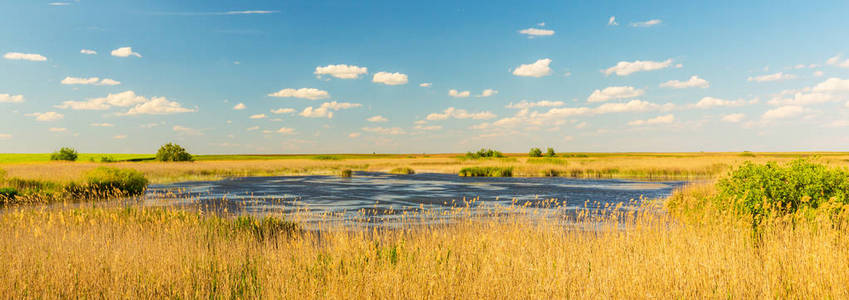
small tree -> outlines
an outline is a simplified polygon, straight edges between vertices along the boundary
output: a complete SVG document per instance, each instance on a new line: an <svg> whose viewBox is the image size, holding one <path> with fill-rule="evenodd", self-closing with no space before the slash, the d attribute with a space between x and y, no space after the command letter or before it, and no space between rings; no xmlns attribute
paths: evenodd
<svg viewBox="0 0 849 300"><path fill-rule="evenodd" d="M531 150L529 152L529 156L532 157L542 157L542 153L541 149L537 148L531 148Z"/></svg>
<svg viewBox="0 0 849 300"><path fill-rule="evenodd" d="M555 157L556 155L556 153L554 149L550 147L548 148L547 149L546 156L549 157Z"/></svg>
<svg viewBox="0 0 849 300"><path fill-rule="evenodd" d="M169 144L162 145L157 152L156 157L157 160L165 162L174 162L191 161L193 160L192 155L187 152L184 148L179 145L172 143L167 143Z"/></svg>
<svg viewBox="0 0 849 300"><path fill-rule="evenodd" d="M50 159L53 160L72 161L76 161L78 157L78 154L75 149L67 147L62 147L59 151L55 152L52 154Z"/></svg>

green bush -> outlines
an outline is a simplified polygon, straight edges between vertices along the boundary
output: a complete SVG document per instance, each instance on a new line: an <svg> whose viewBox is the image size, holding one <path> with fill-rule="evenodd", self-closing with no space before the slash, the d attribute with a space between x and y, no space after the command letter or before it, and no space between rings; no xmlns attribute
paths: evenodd
<svg viewBox="0 0 849 300"><path fill-rule="evenodd" d="M103 163L112 163L117 161L117 160L110 156L103 156L100 158L100 162Z"/></svg>
<svg viewBox="0 0 849 300"><path fill-rule="evenodd" d="M0 203L6 202L3 200L13 200L19 194L17 189L8 187L3 187L5 188L0 188Z"/></svg>
<svg viewBox="0 0 849 300"><path fill-rule="evenodd" d="M340 171L339 174L340 177L345 177L347 178L352 177L353 173L354 172L350 169L344 169Z"/></svg>
<svg viewBox="0 0 849 300"><path fill-rule="evenodd" d="M842 204L849 202L849 171L833 168L804 159L799 159L782 166L773 162L762 165L747 162L717 183L717 195L715 200L717 207L724 210L731 209L738 212L758 217L770 214L774 212L783 213L793 213L801 208L816 208L825 203L830 202Z"/></svg>
<svg viewBox="0 0 849 300"><path fill-rule="evenodd" d="M466 158L476 159L481 158L500 158L505 156L500 152L495 150L489 149L482 149L476 152L467 152L466 154Z"/></svg>
<svg viewBox="0 0 849 300"><path fill-rule="evenodd" d="M537 148L531 148L531 150L529 152L529 156L532 157L542 157L542 153L541 149Z"/></svg>
<svg viewBox="0 0 849 300"><path fill-rule="evenodd" d="M460 170L458 175L465 177L512 177L513 171L513 167L468 167Z"/></svg>
<svg viewBox="0 0 849 300"><path fill-rule="evenodd" d="M64 187L63 192L66 196L73 197L93 197L130 196L134 196L143 194L148 182L144 175L135 170L129 169L122 169L114 168L100 167L86 173L86 182L82 184L74 183L69 184Z"/></svg>
<svg viewBox="0 0 849 300"><path fill-rule="evenodd" d="M550 147L548 147L545 156L550 157L555 157L556 155L556 153L554 149Z"/></svg>
<svg viewBox="0 0 849 300"><path fill-rule="evenodd" d="M50 158L51 160L72 161L76 161L78 157L78 154L76 150L72 148L67 147L63 147L58 151L53 153Z"/></svg>
<svg viewBox="0 0 849 300"><path fill-rule="evenodd" d="M313 157L313 159L318 160L341 160L341 158L337 156L329 155L320 155Z"/></svg>
<svg viewBox="0 0 849 300"><path fill-rule="evenodd" d="M187 152L184 148L179 145L172 143L167 143L169 144L162 145L157 152L156 157L157 160L165 162L180 162L191 161L193 160L192 155Z"/></svg>
<svg viewBox="0 0 849 300"><path fill-rule="evenodd" d="M406 167L397 167L399 168L395 168L389 171L389 173L395 174L399 174L406 175L415 174L415 172L412 168Z"/></svg>

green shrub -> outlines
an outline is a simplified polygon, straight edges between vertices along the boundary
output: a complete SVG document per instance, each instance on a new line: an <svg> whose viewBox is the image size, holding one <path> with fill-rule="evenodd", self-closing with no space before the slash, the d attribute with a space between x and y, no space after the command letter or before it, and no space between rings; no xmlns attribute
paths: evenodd
<svg viewBox="0 0 849 300"><path fill-rule="evenodd" d="M50 158L51 160L72 161L76 161L78 157L78 154L75 149L67 147L63 147L58 151L53 153Z"/></svg>
<svg viewBox="0 0 849 300"><path fill-rule="evenodd" d="M753 153L749 151L743 151L740 155L740 156L745 157L754 157L757 156Z"/></svg>
<svg viewBox="0 0 849 300"><path fill-rule="evenodd" d="M8 187L2 187L4 188L0 188L0 203L2 203L6 201L4 200L13 200L19 194L17 189Z"/></svg>
<svg viewBox="0 0 849 300"><path fill-rule="evenodd" d="M551 164L562 165L564 166L568 164L567 160L565 159L558 158L554 157L544 157L542 158L531 158L527 160L527 163L538 164Z"/></svg>
<svg viewBox="0 0 849 300"><path fill-rule="evenodd" d="M73 197L82 197L86 198L95 197L134 196L143 194L149 181L139 172L131 169L122 169L114 168L100 167L86 173L86 182L82 184L74 183L69 184L64 187L63 192L66 196Z"/></svg>
<svg viewBox="0 0 849 300"><path fill-rule="evenodd" d="M353 171L350 169L344 169L340 171L339 174L340 177L352 177Z"/></svg>
<svg viewBox="0 0 849 300"><path fill-rule="evenodd" d="M773 162L762 165L747 162L735 170L728 176L720 180L716 185L718 193L715 199L716 206L723 210L731 209L757 218L776 212L783 214L788 213L793 213L801 208L816 208L828 202L843 204L849 203L849 171L833 168L804 159L799 159L782 166Z"/></svg>
<svg viewBox="0 0 849 300"><path fill-rule="evenodd" d="M458 175L465 177L512 177L513 171L513 167L468 167L460 170Z"/></svg>
<svg viewBox="0 0 849 300"><path fill-rule="evenodd" d="M397 167L399 168L395 168L389 171L389 173L396 174L408 175L415 174L415 172L412 168L406 167Z"/></svg>
<svg viewBox="0 0 849 300"><path fill-rule="evenodd" d="M538 148L531 148L531 149L529 152L529 156L532 157L542 157L542 151Z"/></svg>
<svg viewBox="0 0 849 300"><path fill-rule="evenodd" d="M556 153L554 149L550 147L548 147L545 156L550 157L555 157L556 155Z"/></svg>
<svg viewBox="0 0 849 300"><path fill-rule="evenodd" d="M100 162L103 163L112 163L117 161L117 160L110 156L103 156L100 158Z"/></svg>
<svg viewBox="0 0 849 300"><path fill-rule="evenodd" d="M193 160L192 155L187 152L184 148L179 145L172 143L167 143L169 144L162 145L157 152L156 157L157 160L165 162L180 162L191 161Z"/></svg>
<svg viewBox="0 0 849 300"><path fill-rule="evenodd" d="M341 158L337 156L329 155L321 155L313 157L313 159L320 160L341 160Z"/></svg>
<svg viewBox="0 0 849 300"><path fill-rule="evenodd" d="M483 158L500 158L505 156L500 152L495 150L489 149L482 149L476 152L467 152L466 154L466 158L474 159Z"/></svg>

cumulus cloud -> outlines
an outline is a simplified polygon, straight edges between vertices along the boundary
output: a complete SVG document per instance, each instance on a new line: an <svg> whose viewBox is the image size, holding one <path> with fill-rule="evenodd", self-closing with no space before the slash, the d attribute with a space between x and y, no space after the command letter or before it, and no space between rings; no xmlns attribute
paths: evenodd
<svg viewBox="0 0 849 300"><path fill-rule="evenodd" d="M183 126L177 125L176 125L172 127L173 131L178 133L182 135L193 135L197 136L202 135L204 134L199 130Z"/></svg>
<svg viewBox="0 0 849 300"><path fill-rule="evenodd" d="M805 93L801 92L797 92L793 94L791 98L776 97L767 102L772 105L806 105L824 103L839 100L839 98L832 94L828 93L815 92Z"/></svg>
<svg viewBox="0 0 849 300"><path fill-rule="evenodd" d="M812 90L815 92L849 92L849 79L830 78L816 85Z"/></svg>
<svg viewBox="0 0 849 300"><path fill-rule="evenodd" d="M251 119L261 119L266 118L266 115L264 114L255 114L248 117Z"/></svg>
<svg viewBox="0 0 849 300"><path fill-rule="evenodd" d="M611 16L608 21L608 25L611 26L617 26L619 25L616 20L615 16Z"/></svg>
<svg viewBox="0 0 849 300"><path fill-rule="evenodd" d="M777 73L771 74L752 77L748 77L748 81L751 82L767 82L783 80L793 79L797 77L796 75L788 74L784 74L783 72L779 72Z"/></svg>
<svg viewBox="0 0 849 300"><path fill-rule="evenodd" d="M258 126L252 126L254 127L250 127L245 130L247 131L254 131L260 129L260 127Z"/></svg>
<svg viewBox="0 0 849 300"><path fill-rule="evenodd" d="M456 109L453 107L449 107L441 113L432 113L426 116L427 121L445 120L450 118L459 119L473 119L477 120L494 118L497 116L492 113L487 111L475 113L470 113L463 109Z"/></svg>
<svg viewBox="0 0 849 300"><path fill-rule="evenodd" d="M628 112L637 112L655 110L667 111L674 108L674 104L669 103L661 105L640 100L633 100L623 103L605 103L592 110L593 113L598 114Z"/></svg>
<svg viewBox="0 0 849 300"><path fill-rule="evenodd" d="M741 121L745 118L745 114L739 113L732 113L734 114L730 114L724 115L721 119L722 121L732 123L737 123Z"/></svg>
<svg viewBox="0 0 849 300"><path fill-rule="evenodd" d="M330 97L328 92L326 91L313 88L302 88L298 89L286 88L274 93L268 94L268 96L282 98L297 98L313 100L325 99Z"/></svg>
<svg viewBox="0 0 849 300"><path fill-rule="evenodd" d="M702 109L707 109L717 107L735 107L744 105L748 103L753 103L757 101L755 100L747 101L743 99L733 100L727 100L718 98L710 97L704 97L691 107Z"/></svg>
<svg viewBox="0 0 849 300"><path fill-rule="evenodd" d="M363 127L362 130L368 132L387 135L401 135L406 134L406 130L405 132L402 128L396 127L389 128L379 127Z"/></svg>
<svg viewBox="0 0 849 300"><path fill-rule="evenodd" d="M469 91L462 91L462 92L455 89L450 89L448 95L455 98L463 98L471 96Z"/></svg>
<svg viewBox="0 0 849 300"><path fill-rule="evenodd" d="M635 22L631 23L631 26L634 27L649 27L661 24L662 22L662 20L656 19L651 19L653 20L649 20L640 22Z"/></svg>
<svg viewBox="0 0 849 300"><path fill-rule="evenodd" d="M708 81L698 77L697 75L692 75L687 81L671 80L660 84L660 87L663 87L679 89L696 87L701 88L707 88L711 85Z"/></svg>
<svg viewBox="0 0 849 300"><path fill-rule="evenodd" d="M493 96L499 93L499 91L492 89L486 89L482 91L481 94L480 94L475 97L488 97Z"/></svg>
<svg viewBox="0 0 849 300"><path fill-rule="evenodd" d="M81 54L90 55L95 55L98 53L94 50L86 49L81 49L80 52Z"/></svg>
<svg viewBox="0 0 849 300"><path fill-rule="evenodd" d="M537 78L550 75L552 71L549 66L552 60L546 57L545 59L540 59L535 62L531 64L523 64L518 67L513 71L513 75L517 76L528 77L535 77Z"/></svg>
<svg viewBox="0 0 849 300"><path fill-rule="evenodd" d="M57 132L55 133L62 132L67 132L67 128L59 128L53 127L55 128L49 128L49 131L52 132Z"/></svg>
<svg viewBox="0 0 849 300"><path fill-rule="evenodd" d="M314 74L318 76L319 78L323 75L329 75L336 78L345 79L355 79L359 78L361 74L366 74L369 70L365 67L361 67L353 65L338 64L336 65L331 65L323 66L316 67Z"/></svg>
<svg viewBox="0 0 849 300"><path fill-rule="evenodd" d="M153 97L149 100L135 106L125 113L119 115L162 115L182 113L192 112L196 112L198 109L191 109L183 107L177 102L171 101L164 97Z"/></svg>
<svg viewBox="0 0 849 300"><path fill-rule="evenodd" d="M622 61L618 62L616 65L606 69L602 71L605 75L615 74L619 76L626 76L636 72L647 71L651 71L658 70L670 67L672 64L672 59L668 59L660 62L656 61L645 61L637 60L632 62Z"/></svg>
<svg viewBox="0 0 849 300"><path fill-rule="evenodd" d="M135 57L141 58L142 56L138 53L133 51L131 47L122 47L111 51L111 55L117 57L122 57L137 56Z"/></svg>
<svg viewBox="0 0 849 300"><path fill-rule="evenodd" d="M294 113L295 111L295 109L291 108L281 108L277 109L274 109L270 111L271 113L276 114L285 114Z"/></svg>
<svg viewBox="0 0 849 300"><path fill-rule="evenodd" d="M602 90L596 90L588 97L587 102L602 102L614 99L622 99L638 97L644 94L644 90L638 89L628 86L612 86L606 88Z"/></svg>
<svg viewBox="0 0 849 300"><path fill-rule="evenodd" d="M108 86L112 86L121 84L120 82L112 79L107 78L101 79L97 77L82 78L74 77L65 77L61 82L61 84L66 85L89 85Z"/></svg>
<svg viewBox="0 0 849 300"><path fill-rule="evenodd" d="M290 135L295 133L295 130L292 128L283 127L279 129L278 128L277 133L278 133L286 135Z"/></svg>
<svg viewBox="0 0 849 300"><path fill-rule="evenodd" d="M239 103L233 107L233 110L242 110L246 109L246 105L243 103Z"/></svg>
<svg viewBox="0 0 849 300"><path fill-rule="evenodd" d="M805 112L804 108L800 106L791 105L782 106L777 108L766 111L761 117L765 120L773 120L778 119L789 118L797 116Z"/></svg>
<svg viewBox="0 0 849 300"><path fill-rule="evenodd" d="M556 32L553 30L544 29L530 28L526 28L528 29L523 29L518 32L525 35L528 35L529 37L542 36L550 36L554 34Z"/></svg>
<svg viewBox="0 0 849 300"><path fill-rule="evenodd" d="M367 119L367 121L372 122L387 122L388 120L388 119L382 116L378 115L371 117Z"/></svg>
<svg viewBox="0 0 849 300"><path fill-rule="evenodd" d="M565 105L565 103L561 101L553 101L543 100L535 102L530 102L526 100L523 100L514 104L512 102L506 106L506 108L517 109L524 109L536 107L557 107Z"/></svg>
<svg viewBox="0 0 849 300"><path fill-rule="evenodd" d="M23 95L0 94L0 103L21 103L25 100Z"/></svg>
<svg viewBox="0 0 849 300"><path fill-rule="evenodd" d="M432 83L422 83L418 85L421 87L431 87L432 85Z"/></svg>
<svg viewBox="0 0 849 300"><path fill-rule="evenodd" d="M669 114L667 115L660 116L652 118L645 120L637 120L629 122L628 121L628 125L635 126L647 125L664 124L669 124L674 122L675 118L673 114Z"/></svg>
<svg viewBox="0 0 849 300"><path fill-rule="evenodd" d="M26 116L35 117L36 120L44 122L60 120L64 118L64 115L62 114L50 111L51 112L46 112L42 113L38 112L27 114L26 115Z"/></svg>
<svg viewBox="0 0 849 300"><path fill-rule="evenodd" d="M352 138L356 138L362 135L361 134L360 132L353 132L347 135L349 136L347 137Z"/></svg>
<svg viewBox="0 0 849 300"><path fill-rule="evenodd" d="M93 123L89 125L93 127L114 127L114 124L108 123Z"/></svg>
<svg viewBox="0 0 849 300"><path fill-rule="evenodd" d="M339 102L334 101L330 102L325 102L320 106L316 108L311 107L306 107L299 115L304 117L313 118L332 118L334 114L333 111L338 111L340 110L361 107L361 104L355 103Z"/></svg>
<svg viewBox="0 0 849 300"><path fill-rule="evenodd" d="M374 75L372 81L376 83L380 83L388 85L402 85L408 83L408 78L406 74L399 73L379 72Z"/></svg>
<svg viewBox="0 0 849 300"><path fill-rule="evenodd" d="M425 131L430 131L441 130L443 127L439 125L431 125L427 126L423 125L417 125L413 127L415 128L413 129Z"/></svg>
<svg viewBox="0 0 849 300"><path fill-rule="evenodd" d="M105 97L92 99L85 101L65 101L60 105L54 106L61 109L84 110L106 110L112 107L127 107L137 105L122 115L151 114L169 114L196 111L192 109L183 108L179 103L168 100L163 97L153 97L149 99L142 96L138 95L133 91L125 91L125 92L114 94L109 94Z"/></svg>
<svg viewBox="0 0 849 300"><path fill-rule="evenodd" d="M33 54L13 52L9 52L4 55L4 58L10 60L21 60L34 61L39 62L48 60L47 59L47 58L39 54Z"/></svg>
<svg viewBox="0 0 849 300"><path fill-rule="evenodd" d="M842 60L841 55L836 55L836 56L829 58L826 63L829 65L836 66L844 68L849 68L849 59Z"/></svg>

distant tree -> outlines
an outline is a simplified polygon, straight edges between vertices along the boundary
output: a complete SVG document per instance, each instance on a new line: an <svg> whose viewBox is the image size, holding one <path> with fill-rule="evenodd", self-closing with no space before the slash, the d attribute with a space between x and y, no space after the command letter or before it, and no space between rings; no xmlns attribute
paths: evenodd
<svg viewBox="0 0 849 300"><path fill-rule="evenodd" d="M51 160L72 161L76 161L78 157L78 154L75 149L67 147L63 147L58 151L53 153L50 158Z"/></svg>
<svg viewBox="0 0 849 300"><path fill-rule="evenodd" d="M531 148L531 150L529 152L529 156L532 157L542 157L542 153L541 149L537 148Z"/></svg>
<svg viewBox="0 0 849 300"><path fill-rule="evenodd" d="M556 155L556 153L554 149L550 147L548 148L547 149L546 156L549 157L555 157Z"/></svg>
<svg viewBox="0 0 849 300"><path fill-rule="evenodd" d="M162 145L158 151L157 150L156 158L158 161L169 162L193 161L192 155L187 152L184 148L179 145L172 143L167 143L169 144Z"/></svg>

